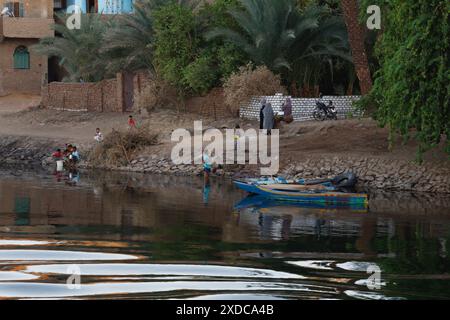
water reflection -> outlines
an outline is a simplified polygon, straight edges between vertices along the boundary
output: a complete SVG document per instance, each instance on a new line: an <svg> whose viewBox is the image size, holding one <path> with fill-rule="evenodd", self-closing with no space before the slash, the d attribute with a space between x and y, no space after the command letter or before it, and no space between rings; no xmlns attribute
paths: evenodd
<svg viewBox="0 0 450 320"><path fill-rule="evenodd" d="M128 175L92 172L60 177L45 173L15 172L5 170L0 176L0 296L7 298L57 298L80 297L101 298L113 296L117 298L141 297L178 299L183 298L328 299L450 298L448 243L450 239L450 197L379 193L371 194L370 208L319 207L269 202L265 199L247 198L227 181L213 180L205 186L202 179L160 176ZM69 263L79 263L83 276L83 290L75 292L65 287ZM382 289L373 291L367 288L367 268L376 264L382 271Z"/></svg>

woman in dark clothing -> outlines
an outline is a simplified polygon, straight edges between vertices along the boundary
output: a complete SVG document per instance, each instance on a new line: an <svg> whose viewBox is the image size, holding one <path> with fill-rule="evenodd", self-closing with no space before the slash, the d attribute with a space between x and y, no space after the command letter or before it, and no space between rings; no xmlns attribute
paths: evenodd
<svg viewBox="0 0 450 320"><path fill-rule="evenodd" d="M267 103L266 99L262 99L261 101L260 116L260 129L262 130L264 127L264 112L263 114L264 109L266 106L266 101Z"/></svg>
<svg viewBox="0 0 450 320"><path fill-rule="evenodd" d="M287 122L285 123L290 123L293 121L292 110L292 102L291 98L287 98L285 102L282 107L282 110L284 114L283 117L283 121Z"/></svg>

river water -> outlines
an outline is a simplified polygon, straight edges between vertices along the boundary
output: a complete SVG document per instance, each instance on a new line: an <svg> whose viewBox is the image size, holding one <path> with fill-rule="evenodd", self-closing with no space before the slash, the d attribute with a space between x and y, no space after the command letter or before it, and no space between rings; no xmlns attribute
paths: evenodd
<svg viewBox="0 0 450 320"><path fill-rule="evenodd" d="M234 188L228 180L214 181L205 189L202 179L98 172L84 172L72 177L41 172L14 169L0 170L0 297L7 299L66 299L70 298L111 299L323 299L450 299L450 197L431 195L424 196L400 193L370 193L369 208L320 208L264 201L257 198L248 199L244 193Z"/></svg>

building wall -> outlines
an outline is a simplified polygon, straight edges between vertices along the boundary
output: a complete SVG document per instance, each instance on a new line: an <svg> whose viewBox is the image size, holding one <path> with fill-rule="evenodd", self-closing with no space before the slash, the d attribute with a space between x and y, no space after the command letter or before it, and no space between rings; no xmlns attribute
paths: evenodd
<svg viewBox="0 0 450 320"><path fill-rule="evenodd" d="M48 68L47 65L47 58L33 53L30 49L30 47L39 41L36 39L4 39L4 41L0 43L0 70L2 74L3 89L5 93L14 93L12 92L35 94L40 94L41 90L41 84L45 81ZM13 60L14 51L18 46L23 46L27 47L30 53L30 69L14 69Z"/></svg>
<svg viewBox="0 0 450 320"><path fill-rule="evenodd" d="M53 18L53 0L33 0L29 1L21 0L0 0L1 8L4 8L7 2L22 2L24 5L24 16L30 18Z"/></svg>
<svg viewBox="0 0 450 320"><path fill-rule="evenodd" d="M134 0L97 0L96 13L111 14L131 13L133 9L133 4ZM67 7L69 10L71 6L77 6L81 9L82 13L86 13L89 11L88 4L88 0L67 0Z"/></svg>
<svg viewBox="0 0 450 320"><path fill-rule="evenodd" d="M16 93L40 94L41 90L41 85L47 80L48 64L47 58L36 54L29 48L40 40L37 38L43 35L50 36L54 33L44 29L51 24L53 16L53 0L33 0L31 1L15 0L24 4L24 18L28 18L21 21L22 18L4 18L7 19L14 19L14 23L9 25L8 34L15 34L9 38L5 31L5 38L0 39L0 96L5 94ZM30 54L30 69L14 69L13 62L13 56L15 49L20 46L26 46ZM11 2L13 0L0 0L0 7L3 8L7 2ZM44 23L37 23L35 19L43 19ZM14 33L13 27L19 31ZM37 27L44 30L36 30Z"/></svg>

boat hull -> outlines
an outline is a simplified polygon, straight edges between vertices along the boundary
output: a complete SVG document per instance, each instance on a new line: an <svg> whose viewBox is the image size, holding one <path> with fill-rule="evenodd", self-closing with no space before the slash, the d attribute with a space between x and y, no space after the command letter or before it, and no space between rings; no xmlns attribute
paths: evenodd
<svg viewBox="0 0 450 320"><path fill-rule="evenodd" d="M368 198L367 194L357 193L347 193L330 190L321 190L317 191L311 190L307 191L289 190L279 190L270 188L270 185L257 185L241 181L234 181L235 185L240 189L252 194L256 194L268 198L283 201L289 201L309 203L318 203L326 205L328 204L333 205L339 204L344 205L368 205Z"/></svg>

